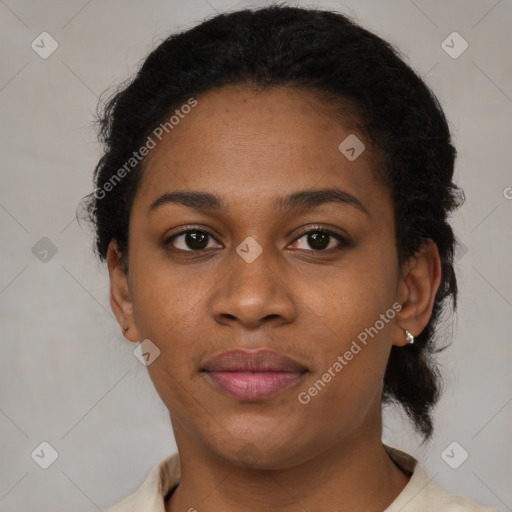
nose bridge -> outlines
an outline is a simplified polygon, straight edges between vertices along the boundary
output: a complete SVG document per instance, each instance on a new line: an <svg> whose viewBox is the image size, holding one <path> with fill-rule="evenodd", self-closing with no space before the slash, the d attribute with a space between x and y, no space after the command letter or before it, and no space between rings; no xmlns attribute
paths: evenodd
<svg viewBox="0 0 512 512"><path fill-rule="evenodd" d="M244 239L238 246L234 247L229 262L230 270L227 276L219 283L219 287L214 293L212 305L212 312L217 321L225 322L228 318L232 321L237 320L245 325L254 327L266 319L280 317L288 322L293 317L294 309L292 297L284 281L280 267L273 250L249 236Z"/></svg>
<svg viewBox="0 0 512 512"><path fill-rule="evenodd" d="M233 256L233 278L232 282L239 288L253 289L257 293L273 294L276 286L276 270L271 267L276 267L276 263L272 261L273 257L272 250L267 244L260 245L255 238L248 236L235 249L237 256Z"/></svg>

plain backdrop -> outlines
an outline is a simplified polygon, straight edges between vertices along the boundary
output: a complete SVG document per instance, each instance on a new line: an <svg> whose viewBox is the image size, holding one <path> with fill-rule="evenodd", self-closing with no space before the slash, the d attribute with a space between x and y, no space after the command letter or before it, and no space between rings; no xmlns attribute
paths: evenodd
<svg viewBox="0 0 512 512"><path fill-rule="evenodd" d="M108 304L108 272L93 256L91 234L74 219L79 200L92 190L92 171L101 152L91 123L100 93L133 75L146 54L171 32L188 28L217 12L267 4L223 0L151 1L44 1L0 0L0 37L1 185L0 194L1 256L0 279L1 334L0 429L0 511L51 512L103 510L136 490L156 463L176 450L167 411L154 389L145 368L133 354L135 345L123 339ZM385 409L384 441L415 455L438 484L488 506L512 511L512 387L510 334L512 327L512 179L510 159L512 99L512 2L508 0L451 1L441 0L356 0L350 1L289 2L293 5L324 7L346 13L396 46L435 92L445 110L458 151L456 180L466 193L466 202L451 221L462 244L456 256L461 300L457 314L445 324L444 333L454 341L441 359L446 389L435 413L436 429L433 441L424 447L396 409ZM45 31L59 44L57 50L45 59L30 45ZM465 43L452 32L456 31L470 46L455 59L441 45L450 36L456 51ZM469 456L456 470L441 456L446 448L457 457ZM36 454L51 455L54 449L57 457L48 469L41 468ZM45 34L46 52L54 44Z"/></svg>

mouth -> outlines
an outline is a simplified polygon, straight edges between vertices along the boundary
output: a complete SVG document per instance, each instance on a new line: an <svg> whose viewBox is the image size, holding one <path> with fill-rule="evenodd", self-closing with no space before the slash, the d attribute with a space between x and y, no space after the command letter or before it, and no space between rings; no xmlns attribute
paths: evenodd
<svg viewBox="0 0 512 512"><path fill-rule="evenodd" d="M205 373L209 381L219 390L229 396L238 400L251 401L263 400L292 387L304 379L305 375L309 371L306 367L287 357L271 350L248 351L239 349L223 353L209 360L201 371Z"/></svg>

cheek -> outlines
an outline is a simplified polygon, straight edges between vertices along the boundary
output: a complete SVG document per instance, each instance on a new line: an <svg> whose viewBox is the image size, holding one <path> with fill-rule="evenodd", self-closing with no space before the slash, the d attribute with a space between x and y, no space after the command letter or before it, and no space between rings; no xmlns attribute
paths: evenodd
<svg viewBox="0 0 512 512"><path fill-rule="evenodd" d="M311 286L311 282L304 282L301 286L302 290L297 292L307 306L311 320L328 332L330 341L338 339L346 343L379 321L378 330L387 333L390 329L390 320L396 316L392 306L395 299L396 277L387 269L392 268L391 260L385 262L383 257L381 262L361 256L331 274L328 279L324 279L316 282L315 286ZM384 325L379 319L388 312ZM344 349L342 345L336 348Z"/></svg>
<svg viewBox="0 0 512 512"><path fill-rule="evenodd" d="M160 354L155 363L147 367L158 391L161 386L175 388L187 382L188 386L191 378L197 378L197 363L204 357L204 353L216 349L211 347L208 336L203 335L208 332L204 327L206 315L205 308L205 300L218 277L211 273L205 272L199 275L196 269L172 266L167 262L142 257L133 257L130 271L135 323L141 340L149 339L159 348Z"/></svg>
<svg viewBox="0 0 512 512"><path fill-rule="evenodd" d="M327 412L330 424L336 424L339 432L346 432L362 422L370 409L379 409L385 369L389 355L391 326L395 312L375 289L373 294L355 291L351 293L339 292L333 295L325 296L325 303L317 296L311 324L318 329L308 329L309 334L316 333L314 356L315 370L308 381L298 392L297 402L309 419L315 421L318 429L323 430ZM317 320L323 312L322 321ZM387 321L381 320L381 313Z"/></svg>
<svg viewBox="0 0 512 512"><path fill-rule="evenodd" d="M371 401L380 389L391 346L391 335L396 312L393 308L394 298L394 285L392 273L385 270L387 263L362 258L345 267L320 287L311 287L303 290L308 318L307 332L315 336L315 350L312 356L317 363L315 378L327 382L325 387L320 383L317 403L332 401L341 402L349 409L358 403Z"/></svg>
<svg viewBox="0 0 512 512"><path fill-rule="evenodd" d="M187 269L175 267L157 258L145 257L143 253L139 258L132 258L130 272L135 321L140 335L149 338L161 339L172 338L172 330L179 329L181 324L190 322L189 318L198 314L197 310L200 297L203 293L204 281L195 277Z"/></svg>
<svg viewBox="0 0 512 512"><path fill-rule="evenodd" d="M197 399L193 399L194 391L194 378L198 378L194 364L197 360L199 334L198 329L198 319L202 317L199 310L200 304L201 290L197 290L198 293L191 294L193 287L187 288L181 283L175 281L174 273L153 273L152 269L146 267L139 277L134 276L133 284L134 315L140 339L148 339L156 345L160 352L158 356L147 368L148 373L158 394L169 410L182 411L192 410Z"/></svg>

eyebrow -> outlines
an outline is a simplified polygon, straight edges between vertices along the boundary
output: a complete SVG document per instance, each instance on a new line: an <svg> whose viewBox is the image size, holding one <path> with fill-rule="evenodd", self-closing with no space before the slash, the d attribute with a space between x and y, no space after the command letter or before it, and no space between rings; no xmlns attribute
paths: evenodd
<svg viewBox="0 0 512 512"><path fill-rule="evenodd" d="M320 189L302 190L291 194L287 196L283 196L276 198L275 207L282 212L311 209L329 203L334 203L348 205L355 207L370 217L370 215L368 211L358 198L347 192L336 188L326 188ZM185 190L178 190L173 192L165 193L160 196L150 205L148 213L153 212L165 204L174 203L179 204L199 210L214 212L227 209L225 204L219 196L208 192Z"/></svg>

